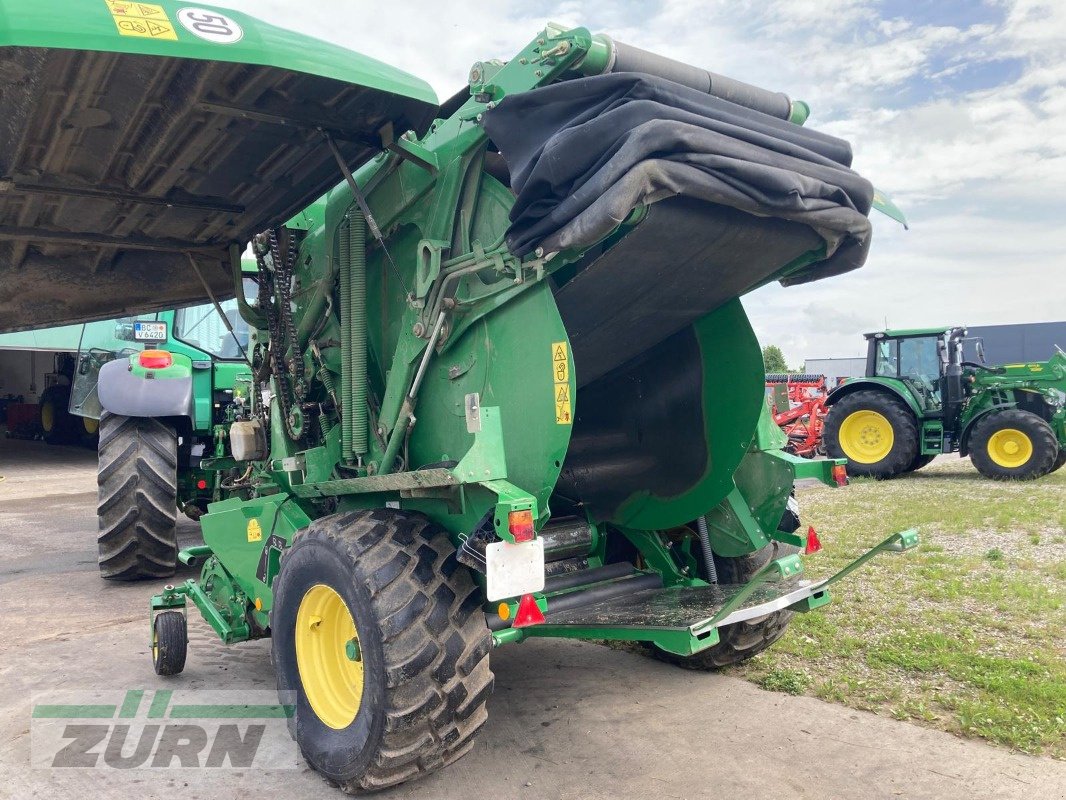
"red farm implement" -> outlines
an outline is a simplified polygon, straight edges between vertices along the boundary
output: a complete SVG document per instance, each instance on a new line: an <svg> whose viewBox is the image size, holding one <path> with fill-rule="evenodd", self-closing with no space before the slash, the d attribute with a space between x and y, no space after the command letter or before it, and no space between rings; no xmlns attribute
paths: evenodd
<svg viewBox="0 0 1066 800"><path fill-rule="evenodd" d="M828 392L825 375L770 373L766 375L766 387L773 404L772 410L775 423L780 426L789 439L785 449L801 457L812 458L825 454L822 438L825 417L827 413L824 403Z"/></svg>

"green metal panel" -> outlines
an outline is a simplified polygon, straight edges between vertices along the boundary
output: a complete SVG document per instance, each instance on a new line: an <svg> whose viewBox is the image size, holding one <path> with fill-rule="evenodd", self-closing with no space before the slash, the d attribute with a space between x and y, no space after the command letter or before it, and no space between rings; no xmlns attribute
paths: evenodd
<svg viewBox="0 0 1066 800"><path fill-rule="evenodd" d="M278 544L286 548L291 542L293 534L312 520L287 494L276 494L245 501L234 498L211 504L208 513L200 519L205 542L253 605L258 597L263 621L271 606L272 595L269 584L273 576L270 571L277 563L277 556L271 563L271 536L279 537ZM266 571L260 570L260 562L266 558ZM275 547L276 554L280 557L280 549Z"/></svg>
<svg viewBox="0 0 1066 800"><path fill-rule="evenodd" d="M50 0L46 3L4 0L0 4L0 45L128 53L275 66L384 90L436 105L436 95L426 82L396 68L346 48L277 27L240 12L197 3L193 10L206 12L193 19L206 19L206 14L216 13L239 24L239 38L233 41L225 35L210 37L212 21L206 21L207 36L198 35L181 23L179 12L189 4L164 0L146 4L108 0ZM156 9L147 13L137 8Z"/></svg>
<svg viewBox="0 0 1066 800"><path fill-rule="evenodd" d="M39 330L14 333L0 334L0 350L22 350L76 352L82 331L82 325L70 325Z"/></svg>
<svg viewBox="0 0 1066 800"><path fill-rule="evenodd" d="M611 521L627 527L656 530L682 525L718 505L734 488L733 475L747 453L765 403L763 362L760 348L740 301L734 299L694 325L703 360L703 410L705 429L691 433L703 441L708 453L707 468L700 480L687 490L673 497L658 497L645 492L629 497Z"/></svg>

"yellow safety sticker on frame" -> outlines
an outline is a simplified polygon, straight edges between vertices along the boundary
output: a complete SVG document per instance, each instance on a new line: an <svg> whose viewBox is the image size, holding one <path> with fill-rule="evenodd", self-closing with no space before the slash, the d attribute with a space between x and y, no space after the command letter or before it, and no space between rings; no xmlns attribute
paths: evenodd
<svg viewBox="0 0 1066 800"><path fill-rule="evenodd" d="M556 342L551 345L552 355L552 365L554 384L553 389L554 393L555 413L557 424L572 424L572 409L571 392L569 382L569 368L568 345L564 342Z"/></svg>
<svg viewBox="0 0 1066 800"><path fill-rule="evenodd" d="M262 540L262 529L258 520L254 518L247 523L247 542L257 542Z"/></svg>
<svg viewBox="0 0 1066 800"><path fill-rule="evenodd" d="M120 35L153 39L178 40L175 29L162 6L151 4L128 2L124 0L104 0L114 20Z"/></svg>

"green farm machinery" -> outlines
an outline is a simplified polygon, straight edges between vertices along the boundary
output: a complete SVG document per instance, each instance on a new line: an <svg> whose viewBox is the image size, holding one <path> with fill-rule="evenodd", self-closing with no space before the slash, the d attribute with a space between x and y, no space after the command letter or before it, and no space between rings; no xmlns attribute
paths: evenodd
<svg viewBox="0 0 1066 800"><path fill-rule="evenodd" d="M1066 464L1066 354L1058 349L1048 361L1001 365L985 365L978 340L979 361L963 360L967 331L963 326L886 331L869 334L866 377L850 380L830 393L825 404L830 407L823 435L828 456L847 459L849 474L886 479L919 469L941 453L957 452L968 457L983 476L997 480L1031 480L1050 473Z"/></svg>
<svg viewBox="0 0 1066 800"><path fill-rule="evenodd" d="M178 567L177 513L198 521L211 501L222 500L227 484L239 477L239 470L204 470L201 461L226 455L225 439L230 425L244 415L253 381L248 354L250 331L239 315L235 299L84 324L72 382L68 390L70 416L91 431L98 428L99 533L97 546L101 576L117 580L169 577Z"/></svg>
<svg viewBox="0 0 1066 800"><path fill-rule="evenodd" d="M270 636L278 689L294 700L291 730L309 764L350 792L381 789L432 772L466 754L486 718L492 649L536 637L635 641L666 660L705 670L747 659L778 640L792 615L830 602L830 586L879 552L908 550L918 540L914 530L896 533L826 580L807 580L800 555L818 542L801 525L791 490L797 477L844 483L842 465L790 456L765 404L761 351L739 298L771 280L793 285L859 268L867 256L872 206L898 217L853 170L848 143L802 127L809 111L803 103L587 32L549 25L509 60L476 62L464 90L441 105L423 82L389 66L226 10L107 2L51 4L48 11L6 0L0 38L5 119L0 145L7 191L0 193L0 315L11 329L233 297L249 330L250 385L197 467L223 478L200 520L204 542L178 554L201 573L151 599L153 661L158 674L175 674L185 667L189 601L227 644ZM118 361L138 393L171 392L177 357ZM146 438L137 446L172 480L172 452ZM256 258L253 293L244 293L241 255L249 243ZM320 197L314 221L293 216Z"/></svg>

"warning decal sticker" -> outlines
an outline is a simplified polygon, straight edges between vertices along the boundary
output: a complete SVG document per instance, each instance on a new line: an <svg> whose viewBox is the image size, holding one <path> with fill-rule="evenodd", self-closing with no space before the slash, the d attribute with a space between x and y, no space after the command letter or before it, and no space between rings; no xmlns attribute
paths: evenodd
<svg viewBox="0 0 1066 800"><path fill-rule="evenodd" d="M569 369L568 346L565 342L556 342L551 345L552 353L552 365L554 384L554 392L555 414L557 424L572 424L572 411L571 392L569 382Z"/></svg>
<svg viewBox="0 0 1066 800"><path fill-rule="evenodd" d="M163 7L158 5L132 2L124 0L104 0L114 20L120 35L154 39L177 40L177 34Z"/></svg>
<svg viewBox="0 0 1066 800"><path fill-rule="evenodd" d="M258 520L254 518L247 523L247 542L257 542L262 540L262 529Z"/></svg>

